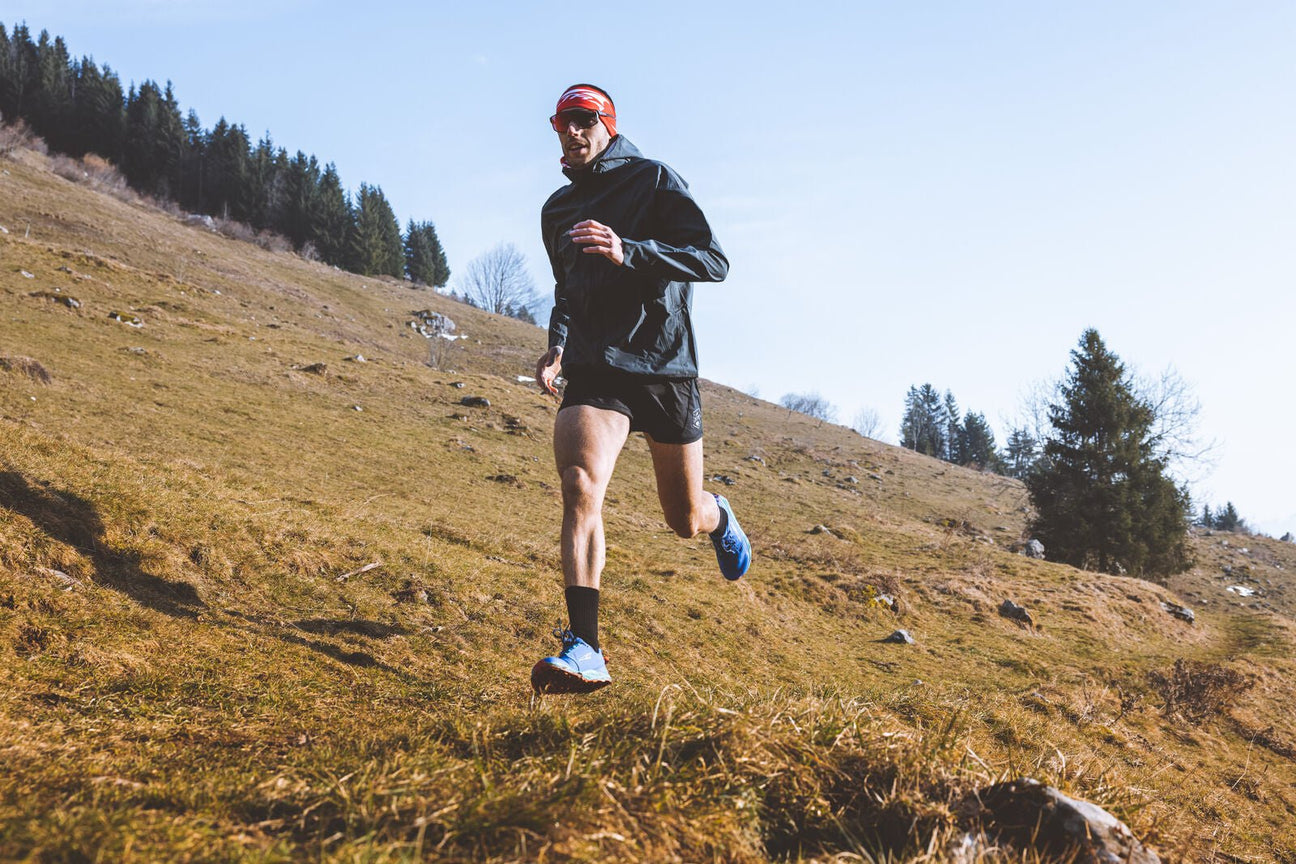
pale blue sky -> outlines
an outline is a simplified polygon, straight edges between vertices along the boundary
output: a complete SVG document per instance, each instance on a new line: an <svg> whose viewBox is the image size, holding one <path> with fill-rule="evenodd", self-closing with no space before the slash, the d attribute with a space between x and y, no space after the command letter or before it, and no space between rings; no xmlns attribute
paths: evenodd
<svg viewBox="0 0 1296 864"><path fill-rule="evenodd" d="M732 261L729 281L697 288L695 308L703 375L775 400L788 391L818 390L850 421L865 406L878 410L894 442L906 388L928 381L989 418L1002 444L1026 388L1061 373L1083 329L1093 325L1128 364L1150 374L1172 365L1196 389L1203 437L1220 439L1217 468L1193 489L1199 501L1233 501L1247 519L1273 534L1296 530L1296 471L1293 331L1296 309L1296 4L1289 2L946 2L573 4L204 0L7 0L0 19L63 35L75 55L90 54L129 81L172 79L178 98L210 128L220 115L336 164L346 185L380 184L401 218L433 219L456 270L499 241L514 242L528 254L540 290L552 288L538 233L538 206L559 183L557 143L545 122L561 89L579 80L599 83L617 99L620 129L649 155L670 163L689 181Z"/></svg>

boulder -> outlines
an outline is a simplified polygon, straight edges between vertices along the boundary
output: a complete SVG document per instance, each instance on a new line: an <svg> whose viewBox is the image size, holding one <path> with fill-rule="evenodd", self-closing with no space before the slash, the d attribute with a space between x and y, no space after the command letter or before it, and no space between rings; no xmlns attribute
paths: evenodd
<svg viewBox="0 0 1296 864"><path fill-rule="evenodd" d="M900 629L881 640L883 643L904 644L916 644L914 639L907 630Z"/></svg>
<svg viewBox="0 0 1296 864"><path fill-rule="evenodd" d="M486 397L476 396L465 396L460 400L460 404L469 407L489 408L491 403Z"/></svg>
<svg viewBox="0 0 1296 864"><path fill-rule="evenodd" d="M450 336L456 329L456 323L447 316L428 310L419 310L411 313L414 319L407 323L411 328L426 338L442 337L455 338Z"/></svg>
<svg viewBox="0 0 1296 864"><path fill-rule="evenodd" d="M1161 606L1163 610L1190 624L1195 623L1195 615L1193 611L1187 607L1167 601L1162 601Z"/></svg>
<svg viewBox="0 0 1296 864"><path fill-rule="evenodd" d="M1021 778L1009 782L997 784L980 791L977 796L988 815L987 823L1000 836L1054 859L1079 855L1075 860L1105 864L1159 864L1160 860L1156 853L1142 845L1125 824L1103 809L1089 802L1068 797L1056 789L1031 778Z"/></svg>
<svg viewBox="0 0 1296 864"><path fill-rule="evenodd" d="M1029 627L1034 627L1033 618L1023 606L1017 604L1010 599L1005 599L999 608L999 614L1004 617L1014 620L1024 624Z"/></svg>
<svg viewBox="0 0 1296 864"><path fill-rule="evenodd" d="M1037 539L1033 538L1027 542L1023 548L1023 554L1032 559L1045 560L1045 546Z"/></svg>

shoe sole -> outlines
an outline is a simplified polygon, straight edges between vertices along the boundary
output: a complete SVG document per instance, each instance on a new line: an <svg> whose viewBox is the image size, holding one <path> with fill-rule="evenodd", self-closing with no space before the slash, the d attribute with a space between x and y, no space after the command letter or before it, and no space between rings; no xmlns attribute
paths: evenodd
<svg viewBox="0 0 1296 864"><path fill-rule="evenodd" d="M541 660L536 663L531 672L531 682L535 693L556 694L583 694L593 692L609 685L611 681L588 680L558 668Z"/></svg>

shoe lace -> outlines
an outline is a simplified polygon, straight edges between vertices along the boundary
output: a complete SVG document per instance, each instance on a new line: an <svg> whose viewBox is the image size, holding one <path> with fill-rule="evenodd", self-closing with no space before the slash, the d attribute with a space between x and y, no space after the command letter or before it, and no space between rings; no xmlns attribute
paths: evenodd
<svg viewBox="0 0 1296 864"><path fill-rule="evenodd" d="M574 644L577 638L575 634L571 631L569 627L564 627L560 624L552 631L552 635L560 640L564 649L569 647Z"/></svg>

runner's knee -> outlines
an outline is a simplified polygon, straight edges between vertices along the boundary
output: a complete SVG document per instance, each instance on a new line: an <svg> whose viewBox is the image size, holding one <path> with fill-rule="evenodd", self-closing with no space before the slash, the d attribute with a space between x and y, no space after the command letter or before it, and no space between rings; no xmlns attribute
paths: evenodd
<svg viewBox="0 0 1296 864"><path fill-rule="evenodd" d="M591 474L583 466L568 466L561 471L562 494L564 506L570 509L586 509L598 505L599 489Z"/></svg>

